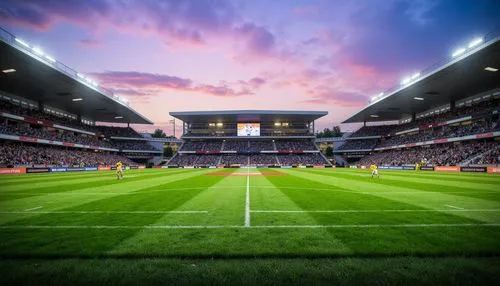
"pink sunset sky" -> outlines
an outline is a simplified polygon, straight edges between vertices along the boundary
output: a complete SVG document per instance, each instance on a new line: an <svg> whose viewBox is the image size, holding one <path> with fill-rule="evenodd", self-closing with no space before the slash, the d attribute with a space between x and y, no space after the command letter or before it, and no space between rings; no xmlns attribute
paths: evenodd
<svg viewBox="0 0 500 286"><path fill-rule="evenodd" d="M170 0L166 1L140 0L117 1L43 0L26 0L12 1L0 0L0 25L17 36L40 47L47 53L69 66L94 78L100 85L129 100L133 108L155 122L154 126L134 126L139 131L161 128L168 134L173 133L168 112L175 111L248 109L313 110L329 111L329 115L319 120L316 125L318 130L336 125L365 106L371 97L398 84L402 77L420 70L450 55L454 48L475 37L482 36L500 27L500 1L490 0L322 0L314 1ZM354 127L343 126L344 130Z"/></svg>

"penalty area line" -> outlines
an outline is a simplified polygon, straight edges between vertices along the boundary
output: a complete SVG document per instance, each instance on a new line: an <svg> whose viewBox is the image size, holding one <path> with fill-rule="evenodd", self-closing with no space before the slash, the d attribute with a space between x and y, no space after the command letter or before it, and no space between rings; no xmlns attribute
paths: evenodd
<svg viewBox="0 0 500 286"><path fill-rule="evenodd" d="M27 213L42 214L207 214L209 211L30 211L26 210L24 211L0 211L0 214L23 214Z"/></svg>
<svg viewBox="0 0 500 286"><path fill-rule="evenodd" d="M460 210L464 210L464 208L458 207L451 205L444 205L444 206L456 209Z"/></svg>
<svg viewBox="0 0 500 286"><path fill-rule="evenodd" d="M26 209L25 208L24 212L29 212L35 210L43 208L41 207L43 206L39 206L37 207Z"/></svg>
<svg viewBox="0 0 500 286"><path fill-rule="evenodd" d="M412 209L390 210L251 210L251 212L256 213L373 213L396 212L500 212L500 209L465 209L461 208L459 209Z"/></svg>
<svg viewBox="0 0 500 286"><path fill-rule="evenodd" d="M267 225L249 226L249 227L238 225L207 225L203 226L199 225L146 225L142 226L112 225L18 225L0 226L0 229L230 229L241 228L264 229L276 229L280 228L285 229L296 229L305 228L309 229L324 228L391 228L422 228L445 227L500 227L500 223L464 223L462 224L375 224L327 225Z"/></svg>

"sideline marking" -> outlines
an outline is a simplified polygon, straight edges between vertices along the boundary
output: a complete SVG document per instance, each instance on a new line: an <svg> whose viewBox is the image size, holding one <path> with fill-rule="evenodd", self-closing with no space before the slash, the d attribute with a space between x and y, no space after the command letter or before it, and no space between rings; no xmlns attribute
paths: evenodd
<svg viewBox="0 0 500 286"><path fill-rule="evenodd" d="M219 229L224 228L228 229L235 228L261 228L265 229L278 228L310 228L308 229L315 228L418 228L441 227L500 227L500 223L466 223L462 224L371 224L321 225L266 225L252 226L248 227L239 225L207 225L203 226L197 225L154 225L134 226L118 225L114 226L110 225L16 225L9 225L11 226L0 225L0 229Z"/></svg>
<svg viewBox="0 0 500 286"><path fill-rule="evenodd" d="M463 208L450 205L443 205L445 206L456 209L463 210L465 209Z"/></svg>
<svg viewBox="0 0 500 286"><path fill-rule="evenodd" d="M205 214L209 211L33 211L26 210L24 211L1 211L0 214L24 214L28 213L45 214Z"/></svg>
<svg viewBox="0 0 500 286"><path fill-rule="evenodd" d="M42 207L43 206L40 206L32 208L28 209L25 209L24 212L29 212L33 210L41 209Z"/></svg>
<svg viewBox="0 0 500 286"><path fill-rule="evenodd" d="M250 227L250 194L249 183L250 177L249 168L247 168L247 176L246 193L245 212L245 219L244 226L246 227Z"/></svg>
<svg viewBox="0 0 500 286"><path fill-rule="evenodd" d="M460 208L462 209L419 209L385 210L251 210L251 212L258 213L371 213L394 212L500 212L500 209L466 209Z"/></svg>

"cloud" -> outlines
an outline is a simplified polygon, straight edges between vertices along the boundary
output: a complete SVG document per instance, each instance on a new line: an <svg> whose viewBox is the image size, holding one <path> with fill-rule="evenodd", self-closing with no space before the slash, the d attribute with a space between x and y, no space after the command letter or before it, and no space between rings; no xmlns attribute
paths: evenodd
<svg viewBox="0 0 500 286"><path fill-rule="evenodd" d="M314 90L310 91L311 98L306 100L302 101L303 103L316 104L332 104L336 106L345 107L359 107L364 106L368 102L368 98L361 94L355 92L343 91L336 89L325 87L318 87Z"/></svg>
<svg viewBox="0 0 500 286"><path fill-rule="evenodd" d="M148 73L133 71L109 71L107 72L90 74L99 81L101 85L109 89L117 94L128 95L134 97L147 97L157 95L164 94L170 91L175 91L196 92L213 96L228 97L253 95L257 89L266 83L264 79L255 77L246 82L242 80L235 83L224 83L217 85L193 82L193 80L169 75Z"/></svg>
<svg viewBox="0 0 500 286"><path fill-rule="evenodd" d="M79 44L83 46L90 47L98 47L102 44L97 40L91 39L86 38L88 39L82 39L78 41Z"/></svg>

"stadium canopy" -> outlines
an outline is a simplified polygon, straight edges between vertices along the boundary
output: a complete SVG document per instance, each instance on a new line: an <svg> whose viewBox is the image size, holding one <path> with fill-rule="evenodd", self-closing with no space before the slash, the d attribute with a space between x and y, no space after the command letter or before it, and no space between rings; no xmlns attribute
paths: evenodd
<svg viewBox="0 0 500 286"><path fill-rule="evenodd" d="M199 111L177 112L170 112L170 115L187 123L225 122L272 122L295 121L311 122L328 114L326 111L287 111L265 110L234 110L230 111Z"/></svg>
<svg viewBox="0 0 500 286"><path fill-rule="evenodd" d="M401 120L426 111L430 109L458 101L500 87L500 37L496 37L491 40L482 44L476 48L469 51L462 49L463 54L457 56L445 63L429 69L428 73L415 75L415 80L404 83L397 87L376 98L366 107L343 122L348 123Z"/></svg>
<svg viewBox="0 0 500 286"><path fill-rule="evenodd" d="M40 49L30 46L23 40L17 38L8 32L0 28L0 72L0 90L18 96L71 113L96 121L119 123L152 124L153 122L131 108L125 100L102 88L86 77L43 53Z"/></svg>

